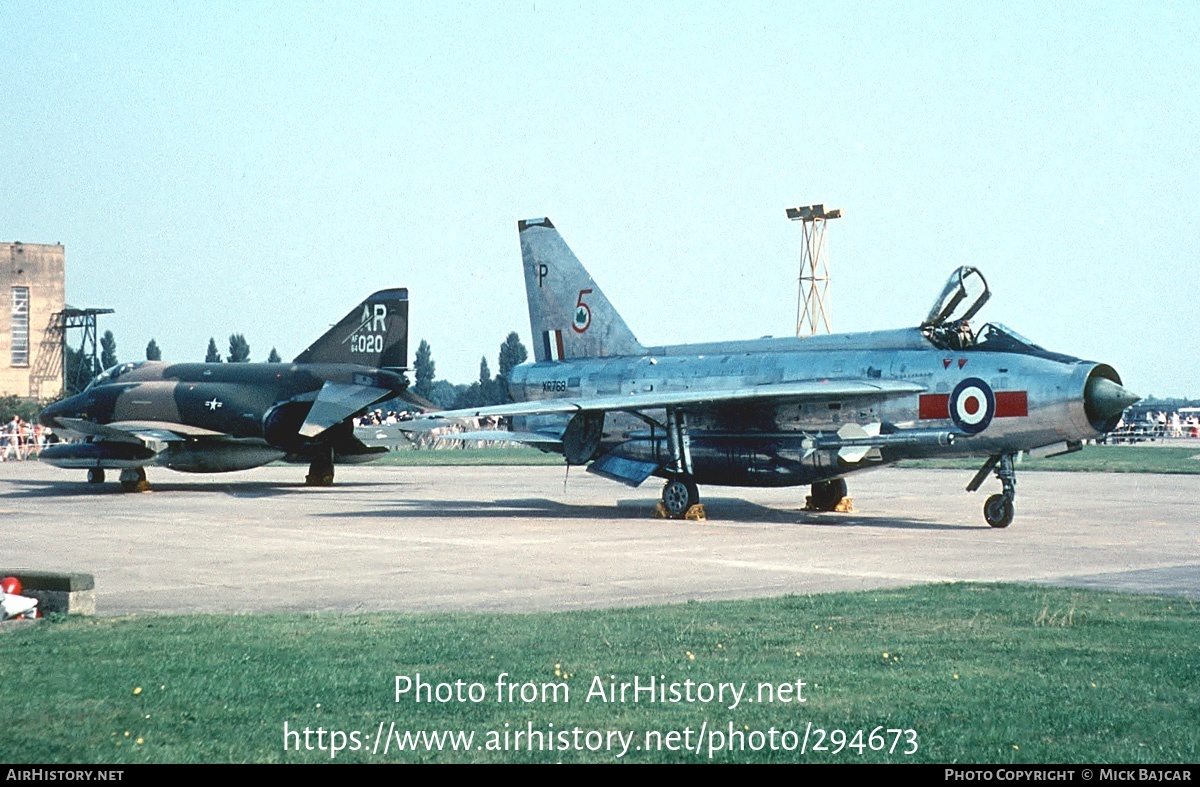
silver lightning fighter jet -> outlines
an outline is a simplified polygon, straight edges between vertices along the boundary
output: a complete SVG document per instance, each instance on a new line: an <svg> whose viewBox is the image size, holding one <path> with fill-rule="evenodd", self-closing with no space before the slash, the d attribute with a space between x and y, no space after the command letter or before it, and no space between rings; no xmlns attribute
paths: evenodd
<svg viewBox="0 0 1200 787"><path fill-rule="evenodd" d="M635 487L652 475L666 479L661 501L669 514L680 517L699 502L698 485L771 486L813 485L808 507L832 511L846 494L845 476L907 458L980 456L986 461L966 489L975 492L993 471L1003 487L984 504L984 517L991 527L1004 528L1014 519L1015 456L1023 450L1046 456L1069 452L1114 428L1124 409L1137 400L1111 366L1048 351L995 322L973 331L968 322L991 296L981 273L970 266L957 269L921 326L873 332L654 347L642 346L549 220L544 218L518 222L536 362L515 367L508 382L513 404L435 413L432 418L508 416L510 429L466 433L465 438L520 441L563 454L567 463Z"/></svg>

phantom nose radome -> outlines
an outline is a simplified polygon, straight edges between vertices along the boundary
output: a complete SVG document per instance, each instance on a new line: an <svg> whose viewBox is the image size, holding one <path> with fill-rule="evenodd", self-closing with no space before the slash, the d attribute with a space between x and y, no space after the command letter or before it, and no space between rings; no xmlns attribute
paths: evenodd
<svg viewBox="0 0 1200 787"><path fill-rule="evenodd" d="M1140 396L1130 391L1119 384L1103 377L1095 376L1087 382L1085 394L1085 402L1090 415L1094 415L1097 420L1105 421L1118 415L1131 405L1140 400Z"/></svg>

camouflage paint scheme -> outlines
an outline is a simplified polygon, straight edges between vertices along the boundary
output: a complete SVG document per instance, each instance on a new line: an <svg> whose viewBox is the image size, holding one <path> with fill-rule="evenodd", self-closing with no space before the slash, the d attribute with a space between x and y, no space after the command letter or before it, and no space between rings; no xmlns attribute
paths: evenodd
<svg viewBox="0 0 1200 787"><path fill-rule="evenodd" d="M76 442L53 445L43 450L42 459L59 467L89 469L89 480L103 480L103 469L120 469L125 488L145 488L145 466L162 466L185 472L223 472L251 468L279 459L310 464L308 483L321 486L333 482L333 463L358 463L376 458L383 449L368 448L353 436L352 418L375 403L406 393L407 289L391 289L374 293L291 363L192 363L136 362L120 364L103 372L80 394L51 405L39 416L42 423Z"/></svg>

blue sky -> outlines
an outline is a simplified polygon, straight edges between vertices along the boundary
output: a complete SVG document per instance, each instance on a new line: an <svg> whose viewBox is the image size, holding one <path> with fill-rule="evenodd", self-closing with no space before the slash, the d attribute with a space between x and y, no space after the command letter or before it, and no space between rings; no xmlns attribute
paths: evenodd
<svg viewBox="0 0 1200 787"><path fill-rule="evenodd" d="M1111 363L1140 394L1200 396L1200 151L1200 4L881 4L539 3L5 3L0 6L0 164L0 239L66 244L70 304L116 308L101 326L115 331L121 358L139 357L153 336L169 360L201 360L209 338L244 332L258 361L274 346L290 359L375 288L407 286L411 297L411 347L428 338L440 377L468 383L512 329L530 344L515 223L548 214L645 344L787 335L794 330L799 227L784 218L785 207L819 201L847 212L830 226L834 330L864 330L917 324L955 266L981 267L995 295L980 317L1005 323L1049 348Z"/></svg>

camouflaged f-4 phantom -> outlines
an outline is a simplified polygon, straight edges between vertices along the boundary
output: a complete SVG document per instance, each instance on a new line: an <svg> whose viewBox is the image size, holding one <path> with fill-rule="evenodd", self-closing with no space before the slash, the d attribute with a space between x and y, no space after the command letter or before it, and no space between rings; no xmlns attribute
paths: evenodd
<svg viewBox="0 0 1200 787"><path fill-rule="evenodd" d="M290 363L169 363L150 361L118 364L97 376L84 392L47 407L39 417L42 423L72 441L46 447L40 459L58 467L87 470L89 482L103 483L106 470L119 470L122 487L130 492L147 488L145 467L160 466L183 472L206 473L249 469L277 460L310 464L306 483L321 486L332 484L335 464L370 462L387 449L365 445L354 436L352 419L373 405L406 393L408 290L390 289L374 293Z"/></svg>

